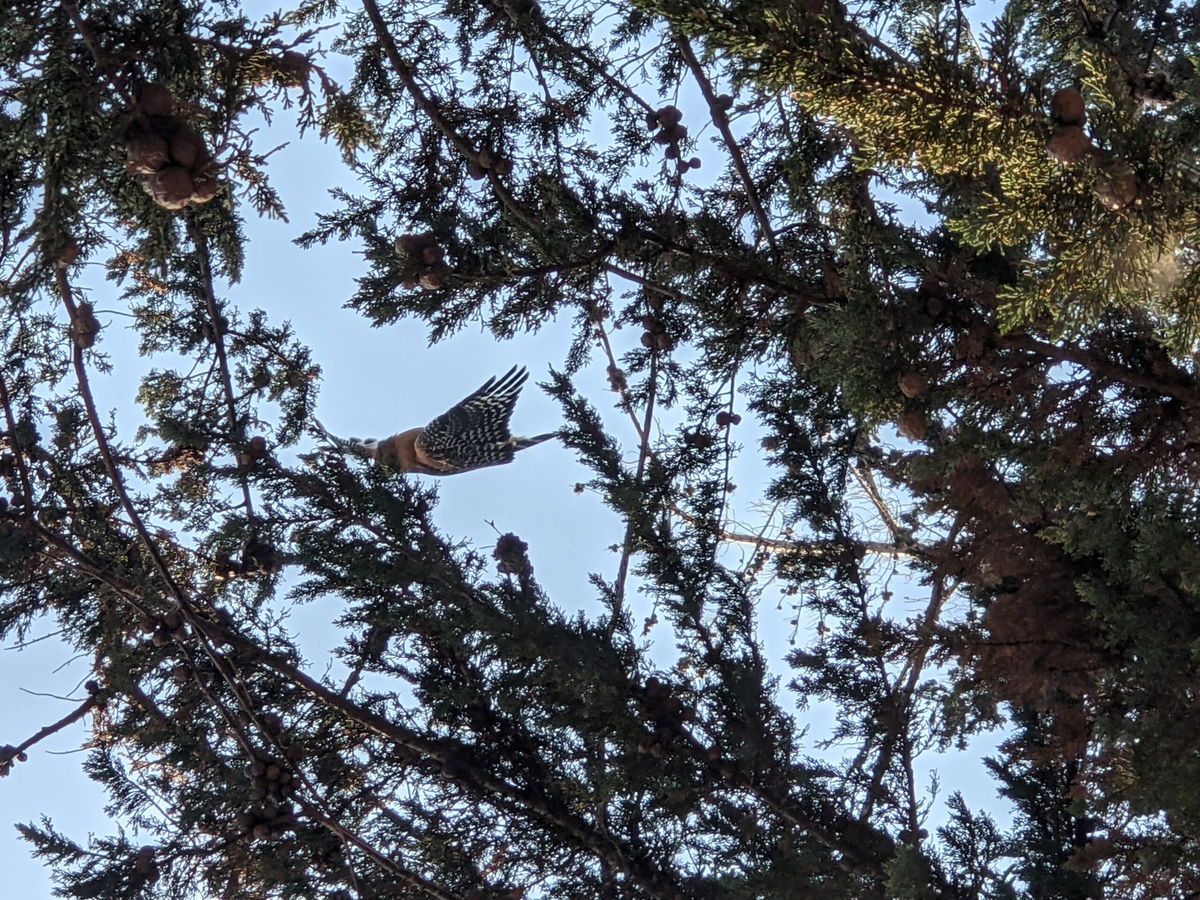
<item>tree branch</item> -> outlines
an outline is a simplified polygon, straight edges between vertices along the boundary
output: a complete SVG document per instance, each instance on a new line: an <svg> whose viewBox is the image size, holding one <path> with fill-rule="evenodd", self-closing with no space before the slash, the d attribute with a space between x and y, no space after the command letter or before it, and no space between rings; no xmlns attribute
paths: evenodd
<svg viewBox="0 0 1200 900"><path fill-rule="evenodd" d="M760 199L758 189L747 166L739 145L730 128L728 117L724 109L717 104L717 96L710 81L695 54L688 39L677 32L674 39L685 63L691 71L709 108L712 121L720 132L734 167L743 186L746 196L763 236L774 252L778 251L774 229Z"/></svg>
<svg viewBox="0 0 1200 900"><path fill-rule="evenodd" d="M32 736L16 746L9 745L0 748L0 776L8 774L12 762L31 747L46 738L60 731L81 719L98 704L97 695L93 693L73 711L58 721L41 729Z"/></svg>
<svg viewBox="0 0 1200 900"><path fill-rule="evenodd" d="M197 262L201 273L201 284L210 324L213 334L212 343L217 360L225 399L231 437L237 453L238 448L244 448L246 441L245 429L238 416L230 369L224 343L225 332L215 294L207 236L197 222L194 210L189 207L185 212L187 230L195 249ZM245 469L239 458L237 477L241 488L248 517L253 520L255 516L253 502Z"/></svg>
<svg viewBox="0 0 1200 900"><path fill-rule="evenodd" d="M553 827L567 840L603 859L651 891L654 897L674 898L680 889L671 875L634 848L603 833L570 811L572 804L547 785L522 787L499 778L471 763L472 747L452 738L429 738L362 707L328 688L298 669L287 660L267 651L224 625L201 619L198 627L212 640L223 643L290 680L324 705L338 711L370 732L442 764L443 770L457 773L457 779L479 795L510 800L522 810Z"/></svg>

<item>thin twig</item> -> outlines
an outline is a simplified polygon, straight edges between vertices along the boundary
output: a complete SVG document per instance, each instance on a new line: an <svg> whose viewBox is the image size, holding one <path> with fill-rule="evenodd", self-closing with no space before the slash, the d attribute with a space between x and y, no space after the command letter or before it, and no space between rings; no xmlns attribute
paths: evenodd
<svg viewBox="0 0 1200 900"><path fill-rule="evenodd" d="M717 97L712 84L695 54L688 39L680 34L676 34L675 41L685 63L692 73L710 110L712 121L720 132L735 170L742 183L747 199L764 238L774 253L778 250L775 233L765 209L759 197L758 189L746 163L740 147L729 125L729 121L724 109L717 104Z"/></svg>
<svg viewBox="0 0 1200 900"><path fill-rule="evenodd" d="M73 364L79 389L105 469L121 504L169 592L182 606L186 596L174 579L157 545L144 524L128 492L103 428L91 389L81 346L73 342ZM73 322L78 314L65 269L60 268L55 275L61 299L67 309L70 318Z"/></svg>
<svg viewBox="0 0 1200 900"><path fill-rule="evenodd" d="M904 528L895 517L890 508L883 498L878 486L870 469L864 466L851 466L851 472L862 487L880 515L886 526L893 536L897 545L901 546L909 544L912 538L911 530Z"/></svg>
<svg viewBox="0 0 1200 900"><path fill-rule="evenodd" d="M941 611L957 589L957 583L948 587L944 576L938 576L933 582L930 599L914 638L914 646L909 655L905 670L901 671L896 681L904 681L898 690L892 692L891 699L895 720L885 736L860 815L860 821L869 821L879 789L890 765L898 741L910 722L908 713L929 653L932 648ZM961 517L952 524L946 543L951 546L962 528Z"/></svg>
<svg viewBox="0 0 1200 900"><path fill-rule="evenodd" d="M847 542L835 539L819 540L804 540L769 538L763 535L724 530L719 533L720 539L729 543L752 546L782 556L794 556L802 558L824 558L833 559L847 547ZM901 545L884 541L857 540L850 543L850 547L861 552L888 558L900 558L918 560L926 558L920 549L912 545ZM694 522L696 518L674 506L671 511L688 522Z"/></svg>
<svg viewBox="0 0 1200 900"><path fill-rule="evenodd" d="M225 397L230 431L234 444L239 447L245 444L246 437L244 428L238 417L230 369L224 343L224 329L216 299L211 267L210 251L207 237L197 221L194 211L190 208L184 213L189 236L192 240L201 274L201 282L210 324L213 334L212 342L217 360ZM252 520L255 516L253 502L248 480L243 467L239 465L238 477L244 500L247 516Z"/></svg>
<svg viewBox="0 0 1200 900"><path fill-rule="evenodd" d="M638 434L641 440L636 473L636 482L640 488L643 481L646 463L652 452L650 446L650 431L653 415L656 391L658 351L651 351L649 381L644 420ZM629 514L615 586L616 607L623 608L627 578L633 547L634 525L633 515Z"/></svg>
<svg viewBox="0 0 1200 900"><path fill-rule="evenodd" d="M646 289L679 301L690 302L690 297L672 288L667 287L637 274L613 263L609 263L605 265L607 271L633 282Z"/></svg>
<svg viewBox="0 0 1200 900"><path fill-rule="evenodd" d="M363 0L363 6L371 22L376 35L393 69L419 109L429 118L450 144L465 161L477 161L480 149L474 146L450 124L437 105L429 98L416 78L413 69L404 60L375 0ZM533 232L540 235L543 230L543 224L536 215L516 198L493 169L487 168L486 172L490 186L497 197L510 212Z"/></svg>
<svg viewBox="0 0 1200 900"><path fill-rule="evenodd" d="M1009 334L998 338L998 346L1034 353L1059 362L1069 362L1132 387L1144 388L1179 400L1189 407L1200 406L1200 395L1195 380L1179 369L1180 381L1173 382L1150 376L1098 358L1086 350L1073 346L1052 344L1024 334Z"/></svg>
<svg viewBox="0 0 1200 900"><path fill-rule="evenodd" d="M13 450L16 461L24 495L31 504L33 499L31 479L28 470L24 452L17 445L15 439L17 424L11 405L11 401L3 375L0 372L0 401L3 405L5 420L10 438L9 442Z"/></svg>
<svg viewBox="0 0 1200 900"><path fill-rule="evenodd" d="M86 699L73 711L58 721L42 728L32 736L16 746L11 746L0 749L0 768L10 763L19 754L24 752L42 740L62 730L82 718L98 704L97 696L93 694Z"/></svg>
<svg viewBox="0 0 1200 900"><path fill-rule="evenodd" d="M369 857L384 870L389 872L411 887L420 891L426 896L440 900L458 900L461 896L400 865L382 853L358 835L341 825L337 818L307 801L301 796L296 796L296 802L307 817L318 822L349 845L353 845ZM351 877L357 881L357 875L351 871Z"/></svg>
<svg viewBox="0 0 1200 900"><path fill-rule="evenodd" d="M638 438L639 444L644 447L647 443L647 439L642 427L642 423L638 419L626 387L619 387L618 392L621 396L623 406L628 414ZM602 323L595 323L595 330L596 337L605 353L609 364L609 372L623 372L618 364L607 332L604 328Z"/></svg>

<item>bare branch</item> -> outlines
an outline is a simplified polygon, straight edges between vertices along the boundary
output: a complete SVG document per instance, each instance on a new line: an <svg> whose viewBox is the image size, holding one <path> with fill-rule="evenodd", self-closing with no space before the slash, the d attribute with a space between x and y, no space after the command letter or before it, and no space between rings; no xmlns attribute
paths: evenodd
<svg viewBox="0 0 1200 900"><path fill-rule="evenodd" d="M12 762L31 747L48 737L62 730L81 719L96 706L98 702L96 694L92 694L70 713L58 721L41 729L29 738L15 746L9 745L0 748L0 775L8 774Z"/></svg>

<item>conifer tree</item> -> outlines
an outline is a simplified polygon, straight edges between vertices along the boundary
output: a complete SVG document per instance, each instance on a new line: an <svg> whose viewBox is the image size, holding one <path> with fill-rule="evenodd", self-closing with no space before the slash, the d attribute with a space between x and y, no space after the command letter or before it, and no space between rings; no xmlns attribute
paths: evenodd
<svg viewBox="0 0 1200 900"><path fill-rule="evenodd" d="M959 3L707 2L310 3L259 20L230 5L172 0L15 0L0 10L1 479L0 635L17 639L48 619L95 669L74 712L28 740L0 734L0 774L36 779L39 739L72 728L90 748L84 771L108 790L118 823L88 843L51 821L20 825L65 897L828 898L1180 897L1200 893L1197 682L1200 597L1196 367L1197 7L1181 4L1010 3L981 25ZM472 548L442 529L429 483L311 448L320 365L294 331L238 298L248 219L287 213L250 118L255 112L293 117L297 139L336 141L347 167L335 205L298 243L351 242L367 262L350 305L375 325L420 321L433 341L479 322L501 339L567 318L575 335L547 386L563 410L562 439L625 528L614 571L591 576L601 615L543 591L520 535ZM142 428L119 433L91 387L105 368L105 316L83 290L102 269L156 367L140 387ZM1001 724L1009 737L988 766L1014 815L1011 829L954 793L932 828L933 798L914 762ZM338 597L341 676L301 654L280 612L314 597ZM730 519L731 461L753 457L772 467L768 517L750 534ZM796 609L795 651L767 660L760 635L779 601ZM835 703L838 722L822 757L802 742L807 703ZM355 63L352 81L338 85L315 50L327 42ZM644 635L657 622L675 641L671 666L651 662ZM589 365L606 369L611 395L584 396L577 376ZM766 429L761 446L740 446L743 416Z"/></svg>

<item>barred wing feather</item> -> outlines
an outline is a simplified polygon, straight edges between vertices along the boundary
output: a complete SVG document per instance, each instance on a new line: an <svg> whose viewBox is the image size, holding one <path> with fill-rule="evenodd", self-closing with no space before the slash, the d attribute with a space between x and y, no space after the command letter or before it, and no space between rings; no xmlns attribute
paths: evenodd
<svg viewBox="0 0 1200 900"><path fill-rule="evenodd" d="M529 376L525 368L515 366L503 376L491 378L477 390L425 426L416 439L417 452L440 464L457 469L475 468L510 462L516 449L523 447L524 442L513 442L509 427L509 420L522 387Z"/></svg>

